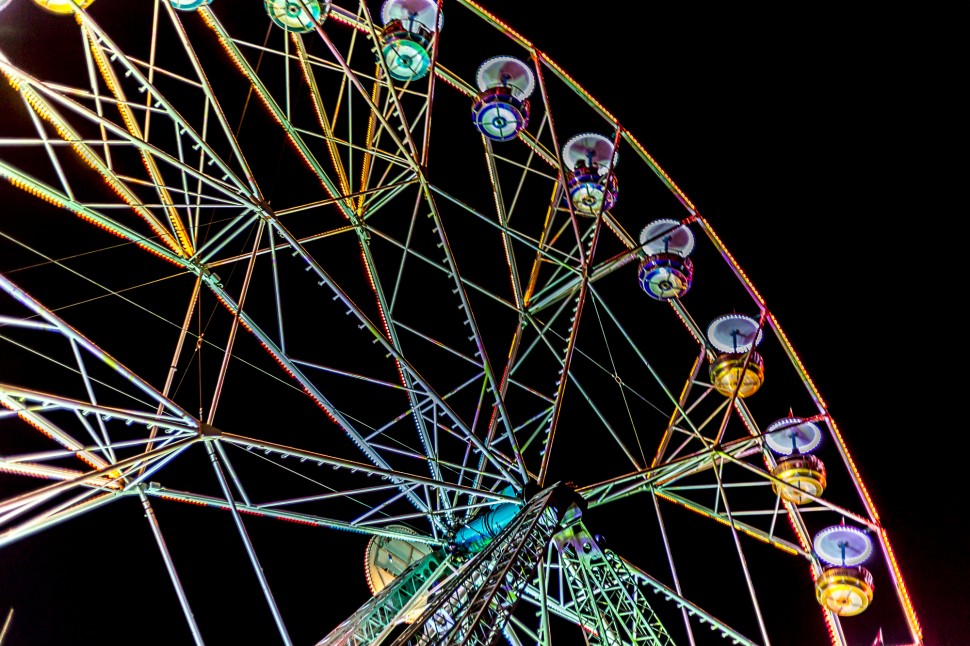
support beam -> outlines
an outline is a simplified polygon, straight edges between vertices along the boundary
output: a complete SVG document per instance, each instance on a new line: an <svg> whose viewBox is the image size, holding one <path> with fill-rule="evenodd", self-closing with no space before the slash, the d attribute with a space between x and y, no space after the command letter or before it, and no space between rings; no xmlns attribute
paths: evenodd
<svg viewBox="0 0 970 646"><path fill-rule="evenodd" d="M391 646L423 646L478 645L489 646L500 640L524 588L531 581L549 542L563 521L578 518L577 510L583 501L571 490L557 484L538 493L488 546L465 563L457 573L435 591L433 600L419 618L396 637Z"/></svg>
<svg viewBox="0 0 970 646"><path fill-rule="evenodd" d="M642 589L618 556L602 549L581 523L558 534L555 539L560 555L560 560L568 574L567 579L575 602L574 610L579 613L582 623L591 629L586 636L589 646L673 646L673 640L651 607Z"/></svg>

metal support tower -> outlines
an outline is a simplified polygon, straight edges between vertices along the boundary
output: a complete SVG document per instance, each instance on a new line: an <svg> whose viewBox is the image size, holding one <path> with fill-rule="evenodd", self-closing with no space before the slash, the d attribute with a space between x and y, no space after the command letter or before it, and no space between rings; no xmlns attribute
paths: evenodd
<svg viewBox="0 0 970 646"><path fill-rule="evenodd" d="M457 573L431 594L432 600L418 619L399 634L392 646L492 645L500 638L524 587L531 581L548 544L564 524L579 518L578 508L583 502L573 491L562 486L554 486L539 493L527 504L500 534L462 566Z"/></svg>
<svg viewBox="0 0 970 646"><path fill-rule="evenodd" d="M581 522L557 534L554 539L559 550L561 566L570 574L567 578L574 601L574 610L588 629L584 634L590 646L648 645L653 646L671 646L674 642L647 601L645 590L620 557L608 550L602 549Z"/></svg>
<svg viewBox="0 0 970 646"><path fill-rule="evenodd" d="M409 567L322 640L316 646L363 646L381 642L392 630L415 610L430 587L454 571L453 562L441 549L429 554Z"/></svg>

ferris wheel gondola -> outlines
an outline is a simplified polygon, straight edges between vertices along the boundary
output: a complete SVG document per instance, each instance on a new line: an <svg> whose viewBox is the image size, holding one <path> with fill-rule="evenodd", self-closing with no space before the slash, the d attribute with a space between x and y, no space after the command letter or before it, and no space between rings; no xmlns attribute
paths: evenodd
<svg viewBox="0 0 970 646"><path fill-rule="evenodd" d="M710 374L713 385L723 396L732 397L736 392L738 398L745 398L757 392L764 380L764 360L754 349L762 340L763 334L758 322L753 318L736 314L729 314L714 319L709 325L707 333L709 341L720 353L711 367Z"/></svg>
<svg viewBox="0 0 970 646"><path fill-rule="evenodd" d="M874 583L872 573L860 565L867 560L873 551L872 541L863 530L842 524L826 528L817 533L814 540L814 549L817 556L827 564L816 581L816 592L818 601L827 609L841 616L854 616L866 611L873 599Z"/></svg>
<svg viewBox="0 0 970 646"><path fill-rule="evenodd" d="M211 4L212 0L169 0L173 8L180 11L193 11L203 6Z"/></svg>
<svg viewBox="0 0 970 646"><path fill-rule="evenodd" d="M694 238L689 229L676 220L662 219L649 223L640 233L640 244L646 256L639 264L638 276L641 287L650 296L658 300L666 300L682 297L690 288L693 278L693 263L688 257L694 246Z"/></svg>
<svg viewBox="0 0 970 646"><path fill-rule="evenodd" d="M34 0L35 3L47 11L58 14L71 14L77 9L86 9L92 4L94 0Z"/></svg>
<svg viewBox="0 0 970 646"><path fill-rule="evenodd" d="M617 178L613 170L618 161L618 154L611 140L605 136L593 133L585 133L574 136L565 143L562 153L563 160L567 169L566 178L567 193L574 209L581 215L596 216L611 209L616 203L618 188Z"/></svg>
<svg viewBox="0 0 970 646"><path fill-rule="evenodd" d="M432 40L443 26L443 14L434 0L386 0L381 9L381 18L384 25L380 35L381 51L389 75L395 80L403 82L417 80L425 76L430 68Z"/></svg>
<svg viewBox="0 0 970 646"><path fill-rule="evenodd" d="M479 90L472 108L473 122L482 134L494 141L509 141L528 126L530 106L528 98L534 90L535 78L531 68L520 60L506 56L499 56L486 60L479 68L476 75L476 83Z"/></svg>
<svg viewBox="0 0 970 646"><path fill-rule="evenodd" d="M825 467L822 461L810 452L818 446L821 440L821 432L817 425L812 422L796 417L787 417L774 422L765 430L765 443L776 453L782 456L772 470L772 474L785 484L773 483L774 490L784 499L795 504L803 504L822 494L827 482Z"/></svg>
<svg viewBox="0 0 970 646"><path fill-rule="evenodd" d="M298 33L307 33L313 31L317 25L325 19L330 10L330 0L264 0L264 7L271 20L277 26L289 32Z"/></svg>

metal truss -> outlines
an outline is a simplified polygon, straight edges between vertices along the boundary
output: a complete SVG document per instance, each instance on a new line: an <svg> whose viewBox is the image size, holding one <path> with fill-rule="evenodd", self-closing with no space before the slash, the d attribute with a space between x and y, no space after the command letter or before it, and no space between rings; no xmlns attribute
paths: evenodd
<svg viewBox="0 0 970 646"><path fill-rule="evenodd" d="M486 548L479 552L439 589L432 593L433 600L416 621L395 638L392 646L445 646L451 644L486 645L495 643L501 636L526 584L531 580L550 540L564 519L575 517L570 511L578 500L571 491L560 485L542 491L523 507L516 517Z"/></svg>
<svg viewBox="0 0 970 646"><path fill-rule="evenodd" d="M316 646L362 646L368 644L380 643L399 622L407 621L413 614L421 600L425 598L430 587L455 570L452 560L440 549L418 560L321 641Z"/></svg>
<svg viewBox="0 0 970 646"><path fill-rule="evenodd" d="M601 548L582 524L578 524L556 535L555 540L562 565L569 574L567 578L575 604L574 610L587 630L584 634L589 646L631 644L635 645L668 646L674 642L646 599L645 590L624 563L615 553Z"/></svg>

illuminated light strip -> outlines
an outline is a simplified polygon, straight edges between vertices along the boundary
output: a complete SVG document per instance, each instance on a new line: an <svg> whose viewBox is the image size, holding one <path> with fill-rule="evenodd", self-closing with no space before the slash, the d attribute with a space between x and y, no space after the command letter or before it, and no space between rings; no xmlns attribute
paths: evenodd
<svg viewBox="0 0 970 646"><path fill-rule="evenodd" d="M656 467L658 462L661 458L661 452L665 453L671 439L675 430L676 423L680 417L686 417L686 413L683 409L688 394L692 384L696 367L696 362L693 368L692 366L691 376L685 381L676 403L675 409L670 418L666 429L654 457L651 462L650 467L652 469ZM694 361L701 362L703 358L699 358Z"/></svg>
<svg viewBox="0 0 970 646"><path fill-rule="evenodd" d="M560 187L558 181L553 184L545 219L542 229L542 234L537 246L536 251L535 259L531 268L529 282L523 296L523 301L528 307L537 289L539 271L544 258L544 249L552 249L552 242L547 239L552 221L556 213L556 204Z"/></svg>
<svg viewBox="0 0 970 646"><path fill-rule="evenodd" d="M81 143L82 138L62 120L54 114L49 104L27 84L13 83L12 77L8 75L12 85L17 89L37 115L52 124L60 137L67 142L85 163L100 174L107 185L145 221L156 235L174 252L180 256L184 255L182 249L167 231L127 188L115 178L110 170L93 152L86 144Z"/></svg>
<svg viewBox="0 0 970 646"><path fill-rule="evenodd" d="M471 87L460 83L458 78L446 69L443 69L436 61L435 70L435 77L440 80L451 86L463 94L470 98L474 98L477 93L473 91Z"/></svg>
<svg viewBox="0 0 970 646"><path fill-rule="evenodd" d="M323 113L320 94L300 35L296 33L290 33L291 38L297 48L299 64L310 89L311 101L319 123L325 137L332 162L337 173L340 187L345 194L350 194L350 189L346 174L340 161L332 130ZM349 203L347 208L354 209L353 204ZM338 196L331 195L336 200Z"/></svg>
<svg viewBox="0 0 970 646"><path fill-rule="evenodd" d="M518 138L531 150L554 169L558 170L560 167L558 160L540 145L525 129L518 133Z"/></svg>
<svg viewBox="0 0 970 646"><path fill-rule="evenodd" d="M897 562L895 555L890 545L888 535L884 528L880 528L880 534L895 577L898 590L902 598L911 627L921 645L923 636L922 629Z"/></svg>
<svg viewBox="0 0 970 646"><path fill-rule="evenodd" d="M494 15L490 13L478 4L469 0L462 0L462 3L469 6L500 28L503 32L517 40L523 45L529 48L534 48L531 42L526 39L507 24Z"/></svg>
<svg viewBox="0 0 970 646"><path fill-rule="evenodd" d="M631 239L627 233L617 226L614 220L608 213L604 213L601 219L606 225L619 239L626 246L631 249L636 249L639 245ZM627 262L631 262L632 258L626 261Z"/></svg>
<svg viewBox="0 0 970 646"><path fill-rule="evenodd" d="M512 339L507 358L506 364L502 374L502 377L499 383L499 393L505 394L507 390L512 360L513 352L517 345L517 339L520 333L520 329L516 329ZM499 411L497 406L493 406L487 429L491 429L496 425ZM521 448L519 452L521 456Z"/></svg>
<svg viewBox="0 0 970 646"><path fill-rule="evenodd" d="M39 198L49 203L62 208L67 208L65 204L60 200L12 176L8 176L7 178L10 183L14 186L29 194Z"/></svg>
<svg viewBox="0 0 970 646"><path fill-rule="evenodd" d="M677 299L670 299L668 302L678 318L698 344L702 347L707 347L707 340L699 336L695 331L695 325L692 325L683 313ZM712 354L708 351L706 353L709 358Z"/></svg>
<svg viewBox="0 0 970 646"><path fill-rule="evenodd" d="M732 527L732 523L722 517L697 508L688 504L683 501L655 489L656 495L687 509L716 521L728 527ZM798 551L791 547L771 540L765 536L761 535L735 523L733 528L766 544L770 545L794 556L801 556Z"/></svg>
<svg viewBox="0 0 970 646"><path fill-rule="evenodd" d="M333 524L309 520L281 514L270 514L235 503L235 509L241 514L247 514L251 516L258 516L275 520L282 520L299 525L306 525L312 527L329 527ZM208 501L186 496L175 496L163 494L153 494L163 500L185 503L231 512L232 508L229 503L212 500ZM351 527L339 527L343 529L354 531ZM363 534L368 532L359 531Z"/></svg>
<svg viewBox="0 0 970 646"><path fill-rule="evenodd" d="M327 20L334 20L342 23L360 31L364 32L368 31L366 25L362 24L359 20L354 17L351 17L340 12L337 7L333 7L331 12L327 16Z"/></svg>
<svg viewBox="0 0 970 646"><path fill-rule="evenodd" d="M21 407L19 403L15 404L13 400L4 395L0 395L0 405L14 411L21 420L47 437L75 453L76 457L93 468L99 470L109 467L107 462L83 449L83 446L72 437L59 431L55 426L39 419L31 412Z"/></svg>
<svg viewBox="0 0 970 646"><path fill-rule="evenodd" d="M96 215L86 212L86 207L56 194L47 187L29 178L15 176L6 169L0 167L0 176L4 176L14 186L45 201L74 212L77 216L93 225L136 245L145 250L182 268L186 267L178 258L169 255L161 249L140 240L131 232L126 231L122 228L113 226Z"/></svg>
<svg viewBox="0 0 970 646"><path fill-rule="evenodd" d="M696 215L696 220L702 224L704 229L713 240L717 248L729 262L751 291L761 306L765 308L765 301L746 274L707 221L699 215Z"/></svg>
<svg viewBox="0 0 970 646"><path fill-rule="evenodd" d="M501 216L505 211L504 206L501 202L497 188L498 184L498 179L495 174L494 156L490 154L490 150L487 138L482 133L483 150L490 181L492 188L493 197L495 202L497 215ZM508 221L500 222L499 223L503 230L501 236L506 262L510 269L514 266L512 254L510 247L509 236L506 230L508 227ZM513 273L511 270L509 274L511 292L516 296L516 306L521 310L524 306L520 289L515 283ZM493 410L493 420L495 412Z"/></svg>
<svg viewBox="0 0 970 646"><path fill-rule="evenodd" d="M100 173L105 182L119 197L133 208L150 227L153 231L168 247L181 256L182 252L178 245L154 217L126 187L115 179L112 173L90 149L86 144L80 143L80 136L63 123L58 121L49 111L46 103L28 85L21 90L22 94L37 114L54 125L56 131L92 169Z"/></svg>
<svg viewBox="0 0 970 646"><path fill-rule="evenodd" d="M83 476L85 474L80 471L47 465L43 465L32 463L15 463L0 459L0 472L43 479L66 481ZM105 478L97 477L82 483L94 487L120 490L123 486L115 479L109 480Z"/></svg>
<svg viewBox="0 0 970 646"><path fill-rule="evenodd" d="M76 13L77 19L83 30L96 63L108 88L117 99L116 104L127 129L132 136L142 141L146 141L129 105L122 89L102 49L98 47L88 28L82 23L82 13ZM187 256L193 256L195 251L184 225L175 207L171 195L166 186L155 160L144 150L140 148L139 152L146 170L152 179L159 193L160 200L164 205L169 220Z"/></svg>
<svg viewBox="0 0 970 646"><path fill-rule="evenodd" d="M626 130L622 128L621 133L624 139L635 148L648 163L654 172L660 176L666 185L679 197L682 202L690 211L692 215L698 215L698 209L667 173L635 138Z"/></svg>
<svg viewBox="0 0 970 646"><path fill-rule="evenodd" d="M355 211L360 218L363 213L363 206L366 194L368 175L373 162L373 153L365 153L361 167L361 172L359 184L361 193ZM376 114L372 109L369 113L364 146L365 150L370 151L373 145L374 129L374 123L376 120ZM375 80L372 91L371 98L372 104L377 105L378 98L381 85L376 79L380 71L380 65L378 64L378 69L375 73ZM345 189L349 194L349 187Z"/></svg>

